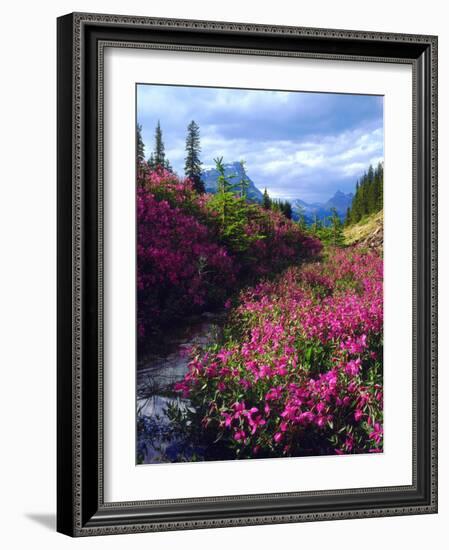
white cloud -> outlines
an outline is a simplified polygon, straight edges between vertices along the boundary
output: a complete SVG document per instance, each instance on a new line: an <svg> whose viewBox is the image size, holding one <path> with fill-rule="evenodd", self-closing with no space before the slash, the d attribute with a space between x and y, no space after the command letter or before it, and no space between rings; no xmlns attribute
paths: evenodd
<svg viewBox="0 0 449 550"><path fill-rule="evenodd" d="M139 121L143 121L143 136L148 157L153 146L155 124L160 117L168 159L182 175L185 155L185 129L192 117L200 124L203 167L213 166L213 159L222 156L225 162L245 159L249 175L260 189L267 187L272 195L288 198L302 198L309 201L323 199L325 194L340 187L344 191L353 190L356 180L368 167L383 159L383 131L381 118L376 114L366 118L363 109L358 112L347 97L342 104L347 111L341 112L335 105L337 94L302 94L286 92L263 92L214 89L184 88L165 86L143 86L139 93ZM353 120L347 123L346 114Z"/></svg>
<svg viewBox="0 0 449 550"><path fill-rule="evenodd" d="M218 156L223 156L225 162L246 159L248 173L255 183L261 188L267 187L271 195L278 197L293 198L300 197L306 200L318 200L321 193L317 187L320 181L336 181L352 178L354 187L357 178L365 171L370 164L377 164L383 157L383 136L379 129L366 133L359 131L347 132L317 140L304 142L284 140L261 142L255 142L245 138L225 139L220 135L216 127L206 129L201 140L202 153L201 157L205 168L213 166L213 159ZM167 156L174 167L182 174L185 153L183 139L178 139L166 148Z"/></svg>

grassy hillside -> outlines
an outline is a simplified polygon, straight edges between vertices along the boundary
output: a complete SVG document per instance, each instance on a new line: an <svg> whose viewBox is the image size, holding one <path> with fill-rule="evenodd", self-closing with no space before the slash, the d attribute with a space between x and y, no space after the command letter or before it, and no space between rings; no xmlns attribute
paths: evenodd
<svg viewBox="0 0 449 550"><path fill-rule="evenodd" d="M361 244L365 244L368 246L377 248L382 246L383 238L383 210L375 214L370 215L364 218L359 222L344 229L344 241L346 245Z"/></svg>

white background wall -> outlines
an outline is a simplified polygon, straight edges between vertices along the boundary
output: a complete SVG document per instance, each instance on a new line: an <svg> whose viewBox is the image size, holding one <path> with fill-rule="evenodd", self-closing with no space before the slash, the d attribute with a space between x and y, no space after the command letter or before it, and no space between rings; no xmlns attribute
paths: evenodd
<svg viewBox="0 0 449 550"><path fill-rule="evenodd" d="M449 294L443 282L448 279L448 165L445 160L449 145L449 34L444 2L377 0L373 2L322 0L316 2L227 0L223 2L201 0L152 2L139 0L79 1L61 0L57 2L9 2L2 6L0 113L1 144L0 181L0 248L3 260L0 269L0 409L0 542L4 548L86 548L140 548L147 545L153 548L270 548L283 546L333 550L353 548L374 549L390 548L399 543L403 549L442 548L449 521L449 478L447 466L449 451L447 428L448 416L445 398L449 382L445 346L448 334L447 308ZM191 18L397 32L438 34L440 39L440 313L440 515L406 517L139 535L73 540L55 533L55 381L55 311L56 141L56 17L72 11L85 11L183 18Z"/></svg>

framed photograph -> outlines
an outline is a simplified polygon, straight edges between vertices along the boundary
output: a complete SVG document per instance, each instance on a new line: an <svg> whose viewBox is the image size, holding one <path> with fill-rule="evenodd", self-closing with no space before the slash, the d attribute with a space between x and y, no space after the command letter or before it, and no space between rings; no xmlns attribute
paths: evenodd
<svg viewBox="0 0 449 550"><path fill-rule="evenodd" d="M437 512L437 37L428 36L76 13L58 18L58 532L79 536L429 513Z"/></svg>

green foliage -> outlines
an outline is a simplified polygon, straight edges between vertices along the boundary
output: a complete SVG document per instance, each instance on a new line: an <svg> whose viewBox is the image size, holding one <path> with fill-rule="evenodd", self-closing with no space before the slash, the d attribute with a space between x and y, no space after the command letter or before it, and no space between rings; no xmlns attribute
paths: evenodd
<svg viewBox="0 0 449 550"><path fill-rule="evenodd" d="M299 204L298 209L298 220L297 222L299 227L304 231L307 229L307 225L305 217L305 209L301 206Z"/></svg>
<svg viewBox="0 0 449 550"><path fill-rule="evenodd" d="M272 202L269 196L267 189L265 188L263 195L263 199L262 204L263 208L267 210L270 210L272 205Z"/></svg>
<svg viewBox="0 0 449 550"><path fill-rule="evenodd" d="M288 219L292 220L292 207L290 201L284 201L280 199L271 199L266 188L265 188L262 201L262 205L265 210L271 210L282 214Z"/></svg>
<svg viewBox="0 0 449 550"><path fill-rule="evenodd" d="M292 219L292 213L293 215L291 203L288 201L284 201L283 213L287 219Z"/></svg>
<svg viewBox="0 0 449 550"><path fill-rule="evenodd" d="M145 147L142 138L142 127L139 123L136 127L136 161L138 166L142 165L145 161Z"/></svg>
<svg viewBox="0 0 449 550"><path fill-rule="evenodd" d="M226 176L222 157L214 159L219 175L217 181L217 193L208 201L208 209L219 213L218 224L220 240L233 251L238 252L242 252L247 250L252 242L261 238L259 235L251 235L246 232L250 211L255 208L246 202L245 198L235 194L237 184L232 184L230 180L234 178L234 175Z"/></svg>
<svg viewBox="0 0 449 550"><path fill-rule="evenodd" d="M205 191L204 184L201 178L201 163L199 155L201 151L200 140L199 127L193 119L189 124L187 128L186 147L185 168L184 168L186 177L190 178L193 182L195 190L199 193L204 193Z"/></svg>
<svg viewBox="0 0 449 550"><path fill-rule="evenodd" d="M172 173L173 170L168 160L165 156L165 146L163 140L162 131L159 120L155 130L155 145L154 150L151 154L147 162L149 170L154 170L160 168L164 168Z"/></svg>
<svg viewBox="0 0 449 550"><path fill-rule="evenodd" d="M283 201L279 199L276 199L271 201L271 210L276 211L282 214L288 219L292 219L292 207L290 202L288 201Z"/></svg>
<svg viewBox="0 0 449 550"><path fill-rule="evenodd" d="M246 200L248 194L249 182L249 181L246 175L245 162L244 160L240 160L240 164L242 169L242 176L239 183L240 193L241 197Z"/></svg>
<svg viewBox="0 0 449 550"><path fill-rule="evenodd" d="M155 132L155 140L154 161L156 166L165 166L165 148L164 143L162 137L162 132L159 120Z"/></svg>
<svg viewBox="0 0 449 550"><path fill-rule="evenodd" d="M329 218L331 224L330 228L331 232L331 243L335 246L340 246L344 243L343 225L339 217L335 208L332 208L332 214Z"/></svg>
<svg viewBox="0 0 449 550"><path fill-rule="evenodd" d="M344 243L344 238L343 225L335 208L331 209L332 214L323 220L323 223L315 214L314 222L310 228L311 234L320 239L324 244L336 246L342 246Z"/></svg>
<svg viewBox="0 0 449 550"><path fill-rule="evenodd" d="M319 232L322 228L323 226L321 220L316 216L318 215L314 214L314 219L313 223L310 228L310 232L314 235L317 236Z"/></svg>
<svg viewBox="0 0 449 550"><path fill-rule="evenodd" d="M348 207L346 212L345 221L345 226L349 226L350 225L350 221L351 209L352 208Z"/></svg>
<svg viewBox="0 0 449 550"><path fill-rule="evenodd" d="M379 163L375 169L370 165L368 170L357 183L355 196L354 196L351 207L348 211L346 216L345 225L348 226L359 222L364 217L382 210L383 206L383 164Z"/></svg>

